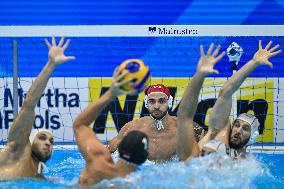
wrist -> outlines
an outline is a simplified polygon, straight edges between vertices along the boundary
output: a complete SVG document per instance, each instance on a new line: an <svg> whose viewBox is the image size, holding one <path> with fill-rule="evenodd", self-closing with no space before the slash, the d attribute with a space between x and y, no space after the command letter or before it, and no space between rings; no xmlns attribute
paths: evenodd
<svg viewBox="0 0 284 189"><path fill-rule="evenodd" d="M51 73L56 69L57 65L53 63L52 63L49 61L48 61L45 67L45 68L51 72Z"/></svg>
<svg viewBox="0 0 284 189"><path fill-rule="evenodd" d="M113 91L112 89L111 91L111 87L105 94L108 100L109 98L110 101L116 98L117 96Z"/></svg>
<svg viewBox="0 0 284 189"><path fill-rule="evenodd" d="M202 72L198 70L197 71L195 75L199 76L200 77L206 77L207 73Z"/></svg>
<svg viewBox="0 0 284 189"><path fill-rule="evenodd" d="M257 66L260 65L261 62L258 61L254 58L250 60L251 63L257 65Z"/></svg>
<svg viewBox="0 0 284 189"><path fill-rule="evenodd" d="M57 66L57 65L54 61L48 60L47 65L51 67L56 68Z"/></svg>

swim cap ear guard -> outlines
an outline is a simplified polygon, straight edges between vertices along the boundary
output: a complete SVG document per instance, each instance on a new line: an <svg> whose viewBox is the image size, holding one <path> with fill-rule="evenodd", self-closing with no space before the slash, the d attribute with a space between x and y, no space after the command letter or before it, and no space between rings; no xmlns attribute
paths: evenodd
<svg viewBox="0 0 284 189"><path fill-rule="evenodd" d="M238 116L234 122L237 120L241 120L246 122L250 125L251 131L251 133L250 138L247 144L245 145L248 146L254 144L256 142L257 138L259 135L259 131L258 131L260 124L256 116L252 115L253 114L243 113Z"/></svg>
<svg viewBox="0 0 284 189"><path fill-rule="evenodd" d="M144 163L148 157L148 145L149 140L147 135L142 132L138 131L131 131L125 136L118 146L119 157L127 162L131 164L140 165Z"/></svg>
<svg viewBox="0 0 284 189"><path fill-rule="evenodd" d="M173 105L173 98L170 94L169 90L166 86L161 84L156 84L158 85L152 85L148 88L146 89L145 94L144 100L145 106L147 109L148 107L148 95L152 93L153 92L160 92L165 94L168 98L168 108L171 109Z"/></svg>

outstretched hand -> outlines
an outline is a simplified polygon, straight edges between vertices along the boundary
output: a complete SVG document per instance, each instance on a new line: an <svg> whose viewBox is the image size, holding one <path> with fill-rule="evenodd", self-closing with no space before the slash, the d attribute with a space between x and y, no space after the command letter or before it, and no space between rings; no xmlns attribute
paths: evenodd
<svg viewBox="0 0 284 189"><path fill-rule="evenodd" d="M258 51L254 54L253 60L261 65L267 65L271 67L272 69L273 65L270 61L268 61L269 58L277 55L283 51L281 50L277 50L280 46L279 44L275 46L269 50L270 47L272 43L272 41L269 42L263 50L262 46L262 42L263 41L259 40L259 47Z"/></svg>
<svg viewBox="0 0 284 189"><path fill-rule="evenodd" d="M218 70L214 69L215 64L221 59L222 59L225 54L225 52L222 52L222 53L218 55L219 52L221 48L221 47L219 44L218 46L213 53L214 54L211 54L214 47L214 44L212 43L209 48L206 55L205 56L204 50L202 44L200 47L200 52L201 56L198 63L197 71L200 73L206 74L210 74L214 73L217 74L219 73Z"/></svg>
<svg viewBox="0 0 284 189"><path fill-rule="evenodd" d="M133 80L131 79L127 79L129 80L122 81L124 77L128 74L128 71L126 71L123 73L121 73L117 67L114 72L113 74L112 83L110 89L112 93L113 96L128 95L132 95L136 94L136 91L126 91L121 89L122 86L127 84Z"/></svg>
<svg viewBox="0 0 284 189"><path fill-rule="evenodd" d="M61 37L60 41L57 46L56 43L56 41L54 35L52 38L52 43L51 45L47 39L45 39L45 42L49 50L48 55L48 61L53 64L58 65L70 60L74 60L76 58L73 56L65 56L64 52L67 48L69 46L70 40L69 38L64 45L64 37L65 36Z"/></svg>

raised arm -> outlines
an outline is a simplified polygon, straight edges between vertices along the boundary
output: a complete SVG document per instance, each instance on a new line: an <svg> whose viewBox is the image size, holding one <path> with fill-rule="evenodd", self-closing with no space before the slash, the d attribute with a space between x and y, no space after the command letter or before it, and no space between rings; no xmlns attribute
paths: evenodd
<svg viewBox="0 0 284 189"><path fill-rule="evenodd" d="M199 149L196 141L194 136L193 123L194 114L195 114L198 102L198 97L206 75L214 73L217 75L218 71L214 69L214 65L225 55L225 51L218 56L217 56L221 47L219 45L211 55L214 46L215 45L211 44L206 56L204 53L203 46L200 46L200 52L201 56L198 63L197 70L190 82L184 93L179 106L177 119L178 127L178 133L177 150L180 160L184 161L191 156L195 156L199 154Z"/></svg>
<svg viewBox="0 0 284 189"><path fill-rule="evenodd" d="M232 101L232 96L235 91L238 90L241 85L253 70L260 65L269 65L272 69L272 63L268 61L269 58L275 56L281 52L281 50L275 51L281 46L277 45L269 50L272 43L272 41L269 42L264 49L262 48L261 39L259 42L259 47L258 51L254 54L253 59L250 60L227 81L225 83L220 92L217 100L213 108L209 121L209 131L211 134L210 138L214 138L220 130L221 130L227 125L231 109Z"/></svg>
<svg viewBox="0 0 284 189"><path fill-rule="evenodd" d="M96 119L104 108L114 99L118 96L122 94L127 94L127 92L121 90L120 87L130 81L129 80L122 82L119 81L128 73L119 74L117 68L113 77L113 81L111 86L109 90L105 93L96 101L83 110L76 119L73 125L73 128L79 149L87 162L95 157L100 157L97 155L103 155L104 157L109 156L108 150L104 146L97 138L94 132L89 126L92 122L96 120Z"/></svg>
<svg viewBox="0 0 284 189"><path fill-rule="evenodd" d="M22 107L18 115L11 128L9 133L7 145L12 143L21 149L21 146L25 146L29 141L29 136L34 123L35 115L34 110L36 105L38 101L41 97L44 90L51 75L57 66L69 60L76 59L72 56L65 56L64 53L70 42L68 39L64 45L64 37L62 37L58 45L56 45L55 37L52 37L52 44L49 43L47 39L44 40L49 50L48 53L48 61L47 63L33 83L28 92Z"/></svg>
<svg viewBox="0 0 284 189"><path fill-rule="evenodd" d="M132 123L134 122L132 121L127 123L121 128L121 129L117 136L116 136L112 139L109 141L108 146L109 151L112 153L116 151L118 146L121 141L126 135L128 133L133 129L131 128L136 128L134 127L133 127Z"/></svg>

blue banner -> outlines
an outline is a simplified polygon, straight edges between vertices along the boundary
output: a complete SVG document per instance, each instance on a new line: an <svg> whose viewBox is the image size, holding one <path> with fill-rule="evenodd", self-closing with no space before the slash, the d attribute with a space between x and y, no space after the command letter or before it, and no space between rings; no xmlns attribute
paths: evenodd
<svg viewBox="0 0 284 189"><path fill-rule="evenodd" d="M75 0L47 0L43 1L35 0L0 0L0 25L154 25L192 24L211 25L284 25L284 0L220 0L216 1L208 0L121 0L106 0L102 1L88 0L81 1Z"/></svg>
<svg viewBox="0 0 284 189"><path fill-rule="evenodd" d="M191 77L195 72L197 63L200 56L199 45L203 43L206 51L211 42L222 45L222 51L226 51L227 47L233 42L236 42L243 48L244 52L239 63L239 68L252 58L258 47L258 40L262 39L265 46L271 40L273 40L273 45L279 44L284 48L284 37L249 37L243 36L241 37L89 37L81 37L71 38L71 43L69 47L66 51L66 55L71 55L76 56L76 60L68 62L58 67L53 76L56 77L111 77L114 69L117 66L124 60L132 58L138 58L143 60L146 64L150 66L152 77ZM43 38L18 38L18 45L19 77L36 77L47 61L47 49ZM12 60L12 38L0 38L0 76L5 77L12 76L13 65ZM273 70L266 66L260 66L249 76L254 77L284 77L284 52L270 59L274 66ZM232 73L231 64L226 55L216 66L220 73L217 77L230 77Z"/></svg>

